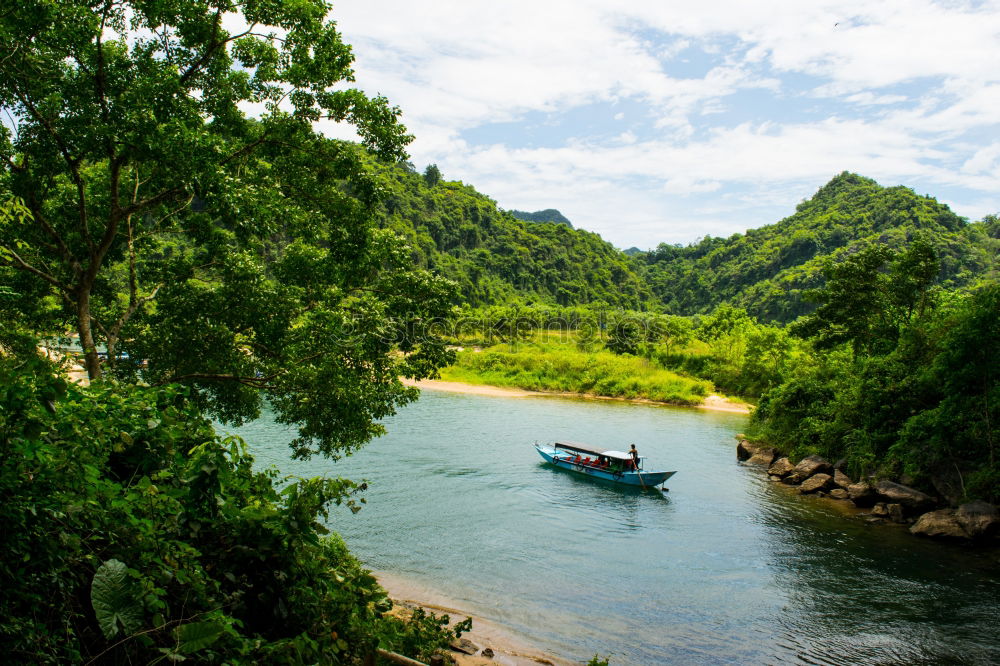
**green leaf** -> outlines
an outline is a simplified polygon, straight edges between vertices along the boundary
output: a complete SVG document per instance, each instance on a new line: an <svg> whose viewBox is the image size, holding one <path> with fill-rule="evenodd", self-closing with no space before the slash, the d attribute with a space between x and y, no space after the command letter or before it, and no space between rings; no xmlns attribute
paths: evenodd
<svg viewBox="0 0 1000 666"><path fill-rule="evenodd" d="M219 623L208 621L185 624L179 627L176 631L179 644L178 651L186 653L195 652L212 644L224 633L225 627Z"/></svg>
<svg viewBox="0 0 1000 666"><path fill-rule="evenodd" d="M186 657L175 650L171 648L158 648L158 651L164 654L164 657L168 660L175 663L179 662L186 661Z"/></svg>
<svg viewBox="0 0 1000 666"><path fill-rule="evenodd" d="M110 639L119 633L119 627L126 633L131 633L139 629L142 625L143 608L132 580L128 577L126 565L114 558L104 562L98 569L93 578L91 594L92 605L100 627L106 638Z"/></svg>

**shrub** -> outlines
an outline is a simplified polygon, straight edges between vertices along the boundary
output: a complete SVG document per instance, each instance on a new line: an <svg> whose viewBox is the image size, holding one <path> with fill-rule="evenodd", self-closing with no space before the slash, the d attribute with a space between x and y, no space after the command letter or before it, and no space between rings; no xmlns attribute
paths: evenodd
<svg viewBox="0 0 1000 666"><path fill-rule="evenodd" d="M358 509L358 485L343 479L290 479L279 491L274 472L257 472L242 440L218 437L179 387L127 387L106 383L87 388L65 382L46 361L29 356L26 361L0 356L0 586L0 647L7 660L24 663L75 663L97 659L119 664L195 658L199 663L347 663L372 653L383 636L414 635L404 646L416 656L454 633L421 617L417 631L383 617L392 604L374 578L322 524L331 503Z"/></svg>

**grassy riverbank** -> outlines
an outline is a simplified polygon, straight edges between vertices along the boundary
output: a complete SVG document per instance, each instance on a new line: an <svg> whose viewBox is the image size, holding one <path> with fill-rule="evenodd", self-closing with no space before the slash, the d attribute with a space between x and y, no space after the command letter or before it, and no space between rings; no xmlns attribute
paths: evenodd
<svg viewBox="0 0 1000 666"><path fill-rule="evenodd" d="M515 346L504 344L478 350L466 350L459 352L456 363L440 371L442 379L448 381L518 388L537 391L568 392L631 399L644 399L680 405L700 405L713 390L712 382L683 375L664 369L644 358L616 355L607 351L581 351L568 344L552 343L521 343Z"/></svg>

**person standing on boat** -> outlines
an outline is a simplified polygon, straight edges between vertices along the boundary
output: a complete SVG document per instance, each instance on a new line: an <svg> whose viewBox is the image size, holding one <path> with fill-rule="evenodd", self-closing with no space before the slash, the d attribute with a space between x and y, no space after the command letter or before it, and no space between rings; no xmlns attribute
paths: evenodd
<svg viewBox="0 0 1000 666"><path fill-rule="evenodd" d="M631 457L631 465L633 470L639 470L639 455L636 448L634 443L630 445L630 449L628 453Z"/></svg>

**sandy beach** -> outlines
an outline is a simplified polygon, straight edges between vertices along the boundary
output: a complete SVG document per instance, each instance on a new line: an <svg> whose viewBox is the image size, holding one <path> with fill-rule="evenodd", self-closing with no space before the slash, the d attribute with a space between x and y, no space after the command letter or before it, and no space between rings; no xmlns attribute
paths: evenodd
<svg viewBox="0 0 1000 666"><path fill-rule="evenodd" d="M405 385L422 389L499 397L521 397L542 396L575 397L591 399L624 401L649 404L668 404L646 399L633 399L568 392L553 392L533 391L522 389L437 380L416 380L400 378ZM718 395L713 394L706 397L703 403L694 407L700 409L745 414L749 414L753 405L734 401Z"/></svg>
<svg viewBox="0 0 1000 666"><path fill-rule="evenodd" d="M472 616L473 624L472 631L463 634L462 638L470 640L480 651L474 655L467 655L454 650L450 653L460 666L536 666L541 663L556 666L567 666L580 663L550 654L533 646L528 642L505 628L457 608L458 603L431 589L418 585L390 573L374 572L382 587L386 589L396 605L405 609L419 606L438 615L447 614L453 623ZM481 656L481 651L488 648L493 651L493 657Z"/></svg>

